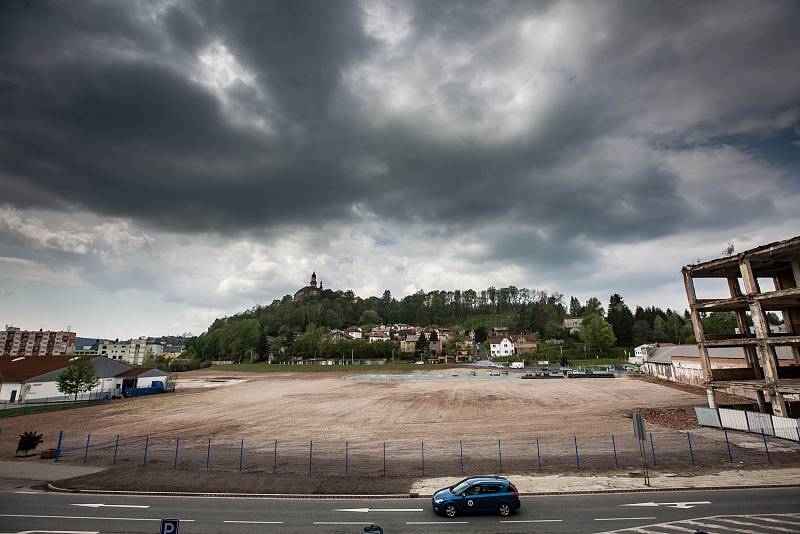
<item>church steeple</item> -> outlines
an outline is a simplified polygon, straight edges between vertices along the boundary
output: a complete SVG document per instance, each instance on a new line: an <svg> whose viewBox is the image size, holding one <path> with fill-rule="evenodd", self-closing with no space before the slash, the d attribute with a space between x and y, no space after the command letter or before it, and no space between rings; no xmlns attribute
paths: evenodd
<svg viewBox="0 0 800 534"><path fill-rule="evenodd" d="M316 273L314 272L312 272L310 284L309 285L316 288L317 286Z"/></svg>

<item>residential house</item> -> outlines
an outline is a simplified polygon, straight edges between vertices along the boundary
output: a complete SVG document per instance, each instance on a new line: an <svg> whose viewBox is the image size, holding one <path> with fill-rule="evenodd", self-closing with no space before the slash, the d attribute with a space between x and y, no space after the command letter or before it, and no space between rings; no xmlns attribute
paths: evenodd
<svg viewBox="0 0 800 534"><path fill-rule="evenodd" d="M400 343L400 353L414 353L419 336L415 334L408 334L403 338L401 338Z"/></svg>
<svg viewBox="0 0 800 534"><path fill-rule="evenodd" d="M362 339L362 332L360 327L355 326L351 326L346 328L343 332L348 335L350 339Z"/></svg>
<svg viewBox="0 0 800 534"><path fill-rule="evenodd" d="M536 353L538 349L538 337L534 334L517 334L509 336L514 346L516 355L523 355Z"/></svg>
<svg viewBox="0 0 800 534"><path fill-rule="evenodd" d="M565 317L563 320L563 327L568 330L570 334L574 333L579 332L581 327L582 321L582 317Z"/></svg>
<svg viewBox="0 0 800 534"><path fill-rule="evenodd" d="M494 337L490 338L490 356L501 357L514 355L514 350L515 350L513 342L508 337L502 336L504 337Z"/></svg>

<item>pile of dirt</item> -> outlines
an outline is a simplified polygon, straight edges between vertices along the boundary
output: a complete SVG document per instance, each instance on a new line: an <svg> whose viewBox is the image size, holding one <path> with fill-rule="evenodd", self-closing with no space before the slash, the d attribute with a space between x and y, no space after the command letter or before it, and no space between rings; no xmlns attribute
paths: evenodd
<svg viewBox="0 0 800 534"><path fill-rule="evenodd" d="M681 406L683 407L653 408L643 408L639 410L648 424L655 425L666 428L681 430L688 430L698 427L696 414L693 407Z"/></svg>

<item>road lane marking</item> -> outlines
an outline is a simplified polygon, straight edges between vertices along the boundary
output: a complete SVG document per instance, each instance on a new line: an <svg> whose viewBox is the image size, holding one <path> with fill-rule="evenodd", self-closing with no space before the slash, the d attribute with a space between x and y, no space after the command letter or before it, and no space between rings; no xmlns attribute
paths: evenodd
<svg viewBox="0 0 800 534"><path fill-rule="evenodd" d="M649 516L645 517L625 517L603 518L595 518L594 521L605 521L628 520L644 520L655 519L655 516Z"/></svg>
<svg viewBox="0 0 800 534"><path fill-rule="evenodd" d="M432 522L407 522L404 524L409 525L457 525L470 524L466 521L434 521Z"/></svg>
<svg viewBox="0 0 800 534"><path fill-rule="evenodd" d="M40 530L32 530L28 531L20 531L15 534L100 534L99 532L93 531L62 531Z"/></svg>
<svg viewBox="0 0 800 534"><path fill-rule="evenodd" d="M358 513L377 512L421 512L425 510L422 508L356 508L352 509L336 509L333 511L342 512L354 512Z"/></svg>
<svg viewBox="0 0 800 534"><path fill-rule="evenodd" d="M537 520L501 520L500 523L538 523L559 522L564 522L560 519L539 519Z"/></svg>
<svg viewBox="0 0 800 534"><path fill-rule="evenodd" d="M284 524L280 521L262 521L240 520L224 520L223 523L249 524Z"/></svg>
<svg viewBox="0 0 800 534"><path fill-rule="evenodd" d="M684 523L691 525L695 525L701 527L705 529L725 529L726 531L730 531L745 534L763 534L763 532L755 531L747 529L740 529L727 525L717 525L713 523L704 522L691 520L685 520ZM705 521L720 521L716 518L711 519Z"/></svg>
<svg viewBox="0 0 800 534"><path fill-rule="evenodd" d="M26 494L37 495L42 493L44 492L38 491L25 491L19 490L21 491L14 491L15 494ZM51 531L54 532L59 532L57 531Z"/></svg>
<svg viewBox="0 0 800 534"><path fill-rule="evenodd" d="M640 507L654 507L663 506L676 508L681 509L688 509L698 505L705 504L712 504L708 501L690 501L688 502L663 502L659 503L653 502L649 502L625 504L619 506Z"/></svg>
<svg viewBox="0 0 800 534"><path fill-rule="evenodd" d="M323 521L316 521L312 523L315 525L367 525L372 524L368 521L354 522L345 522L331 521L327 522Z"/></svg>
<svg viewBox="0 0 800 534"><path fill-rule="evenodd" d="M730 523L737 525L755 527L784 532L795 533L798 531L794 529L789 529L781 527L776 526L759 524L755 523L739 521L723 518L718 518L713 521L721 522Z"/></svg>
<svg viewBox="0 0 800 534"><path fill-rule="evenodd" d="M146 509L151 506L145 505L134 505L112 504L90 503L84 504L73 504L71 505L76 506L94 508L104 507L127 508Z"/></svg>
<svg viewBox="0 0 800 534"><path fill-rule="evenodd" d="M40 515L18 514L10 514L0 513L0 517L32 518L64 519L78 519L101 520L135 521L161 521L161 518L152 518L108 517L84 516L73 516L51 515ZM193 522L196 520L186 519L179 519L183 522Z"/></svg>

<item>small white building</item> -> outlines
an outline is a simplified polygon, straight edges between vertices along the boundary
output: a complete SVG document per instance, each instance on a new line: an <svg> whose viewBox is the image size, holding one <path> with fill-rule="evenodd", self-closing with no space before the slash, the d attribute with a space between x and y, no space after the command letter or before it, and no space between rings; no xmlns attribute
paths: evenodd
<svg viewBox="0 0 800 534"><path fill-rule="evenodd" d="M582 324L582 317L565 317L563 320L563 327L568 330L571 334L574 333L579 332Z"/></svg>
<svg viewBox="0 0 800 534"><path fill-rule="evenodd" d="M635 347L633 355L628 358L629 363L639 365L643 365L647 359L649 354L650 354L659 346L655 344L644 344L639 346Z"/></svg>
<svg viewBox="0 0 800 534"><path fill-rule="evenodd" d="M72 360L79 358L71 355L44 357L34 357L0 358L0 369L3 379L0 383L0 402L7 402L44 401L55 402L71 399L58 390L57 381L59 376ZM152 382L157 380L166 383L167 373L156 369L133 368L125 363L97 355L89 360L94 367L98 382L97 386L90 391L79 395L78 399L92 398L105 395L116 397L122 396L122 390L131 387L152 387Z"/></svg>
<svg viewBox="0 0 800 534"><path fill-rule="evenodd" d="M361 328L356 326L347 327L343 332L348 335L350 339L362 339L362 333Z"/></svg>
<svg viewBox="0 0 800 534"><path fill-rule="evenodd" d="M490 356L497 356L501 357L514 355L515 350L513 342L509 338L504 336L505 337L494 337L490 339Z"/></svg>

